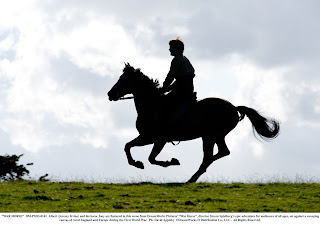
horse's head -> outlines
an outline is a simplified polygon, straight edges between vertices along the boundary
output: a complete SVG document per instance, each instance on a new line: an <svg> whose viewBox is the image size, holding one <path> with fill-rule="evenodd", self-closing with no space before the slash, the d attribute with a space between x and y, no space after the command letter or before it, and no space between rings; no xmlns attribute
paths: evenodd
<svg viewBox="0 0 320 234"><path fill-rule="evenodd" d="M120 77L118 81L111 89L108 93L109 99L111 101L116 101L127 94L133 93L132 92L132 88L134 83L133 76L135 70L129 63L125 63L125 68L123 69L123 73Z"/></svg>

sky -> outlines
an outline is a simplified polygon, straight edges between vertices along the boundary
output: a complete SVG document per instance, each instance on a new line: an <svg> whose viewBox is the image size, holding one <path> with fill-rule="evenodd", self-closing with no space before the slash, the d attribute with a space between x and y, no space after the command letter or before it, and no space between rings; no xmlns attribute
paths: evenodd
<svg viewBox="0 0 320 234"><path fill-rule="evenodd" d="M320 134L320 2L315 0L295 0L183 1L175 0L153 1L141 0L131 1L127 0L105 1L100 0L10 1L1 0L0 21L0 155L25 154L19 161L23 164L33 162L34 166L28 166L31 178L36 179L48 172L50 180L97 182L183 182L188 180L199 167L203 157L201 139L180 143L177 147L168 143L159 156L158 160L169 160L175 156L182 165L165 168L149 164L148 159L152 146L132 148L133 159L143 161L146 169L142 170L128 165L123 146L139 134L135 128L136 112L132 100L113 102L108 101L107 93L117 81L126 62L141 70L144 74L163 82L169 69L172 58L169 53L168 41L180 35L185 44L185 56L189 58L196 71L195 86L199 98L216 97L226 99L236 106L244 105L256 109L265 116L278 119L281 125L280 136L271 142L265 142L254 137L249 119L245 118L225 139L232 154L213 163L199 181L220 182L320 181L320 161L318 145Z"/></svg>

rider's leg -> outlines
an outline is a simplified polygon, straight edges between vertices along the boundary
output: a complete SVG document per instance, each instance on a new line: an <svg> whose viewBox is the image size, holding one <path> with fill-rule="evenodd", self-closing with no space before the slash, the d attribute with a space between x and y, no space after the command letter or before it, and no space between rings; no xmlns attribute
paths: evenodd
<svg viewBox="0 0 320 234"><path fill-rule="evenodd" d="M174 91L168 95L167 96L168 110L169 110L167 119L169 127L170 128L174 127L184 115L188 112L190 108L196 101L196 94L192 92L183 92L179 93ZM169 101L171 101L170 105Z"/></svg>

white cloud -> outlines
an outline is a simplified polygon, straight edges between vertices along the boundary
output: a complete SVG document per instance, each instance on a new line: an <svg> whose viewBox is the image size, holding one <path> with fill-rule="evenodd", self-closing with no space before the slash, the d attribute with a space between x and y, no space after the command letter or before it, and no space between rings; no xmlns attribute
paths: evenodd
<svg viewBox="0 0 320 234"><path fill-rule="evenodd" d="M34 152L51 145L57 145L80 141L90 144L96 147L107 147L108 138L112 135L112 131L113 125L111 120L110 111L108 107L106 98L93 96L88 93L70 90L61 92L58 87L60 86L54 83L54 81L44 77L42 81L38 81L32 82L32 78L24 83L20 82L12 87L8 92L7 107L7 114L3 120L4 124L3 129L11 136L13 143L21 145L28 150Z"/></svg>
<svg viewBox="0 0 320 234"><path fill-rule="evenodd" d="M260 160L262 160L264 152L264 149L262 143L260 143L256 141L252 141L251 143L250 141L250 146L254 157Z"/></svg>
<svg viewBox="0 0 320 234"><path fill-rule="evenodd" d="M60 32L57 26L62 17L58 17L56 21L48 21L38 9L30 7L27 15L21 10L14 26L20 36L16 38L10 33L0 44L2 50L11 51L17 54L12 62L5 59L0 60L2 80L6 85L7 89L0 106L3 113L1 119L4 124L2 128L10 137L13 144L20 145L29 151L36 152L47 146L67 144L78 141L97 147L107 148L109 137L114 136L113 124L106 96L94 95L87 89L77 90L56 78L52 71L60 67L54 67L50 59L66 55L77 68L91 71L99 76L113 76L116 70L120 74L122 67L122 61L124 54L134 57L136 54L135 49L129 37L122 27L105 18L90 16L85 24L75 25L69 32ZM65 17L70 20L70 15ZM28 18L30 13L32 17Z"/></svg>
<svg viewBox="0 0 320 234"><path fill-rule="evenodd" d="M140 67L145 74L163 81L168 71L171 59L168 50L168 41L179 34L186 43L186 54L195 66L197 75L195 80L198 97L217 96L227 99L236 105L245 105L261 111L263 115L276 118L288 128L303 126L304 131L313 130L309 142L318 134L320 106L318 61L319 41L317 1L281 3L274 1L264 1L257 3L242 1L236 3L213 1L162 1L157 3L150 1L80 1L8 1L0 10L0 102L0 116L2 135L11 139L11 143L21 146L35 155L49 148L52 156L57 152L64 155L63 146L84 146L88 151L93 150L103 155L107 152L122 152L122 146L111 144L116 139L118 145L137 134L134 125L136 115L132 102L112 103L108 102L106 94L121 73L125 61L136 67ZM245 119L226 139L232 154L220 165L234 166L242 161L235 156L249 153L245 160L249 160L253 157L271 162L271 158L284 158L288 148L297 147L304 137L274 146L274 156L263 157L272 146L258 142L253 138L249 120ZM192 159L191 150L187 149L181 153ZM248 161L244 161L242 173L246 173ZM291 171L298 170L301 165L292 165ZM169 152L164 150L163 158L169 158ZM190 168L181 169L189 172ZM162 173L161 168L156 173Z"/></svg>
<svg viewBox="0 0 320 234"><path fill-rule="evenodd" d="M84 69L88 69L97 74L104 76L109 76L120 70L120 66L122 67L124 57L134 58L137 54L136 50L129 35L128 35L121 26L106 18L98 19L95 16L94 19L88 19L87 23L83 25L79 25L70 31L65 33L57 32L55 34L48 43L48 48L57 56L65 54L70 57L71 61L79 67Z"/></svg>
<svg viewBox="0 0 320 234"><path fill-rule="evenodd" d="M11 50L15 43L14 42L14 36L11 34L8 35L8 36L1 40L0 41L0 53L2 54L8 52L10 50Z"/></svg>
<svg viewBox="0 0 320 234"><path fill-rule="evenodd" d="M261 114L265 116L275 118L285 122L288 119L289 109L287 101L284 97L287 87L286 88L287 83L284 79L284 75L286 74L288 67L280 68L268 69L260 68L249 62L245 62L237 65L233 68L236 76L238 80L239 86L236 96L237 103L241 102L258 111L261 111Z"/></svg>

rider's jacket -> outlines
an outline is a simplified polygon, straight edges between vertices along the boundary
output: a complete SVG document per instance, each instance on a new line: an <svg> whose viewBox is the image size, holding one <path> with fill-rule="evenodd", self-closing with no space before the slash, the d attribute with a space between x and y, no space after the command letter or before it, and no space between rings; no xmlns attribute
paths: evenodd
<svg viewBox="0 0 320 234"><path fill-rule="evenodd" d="M186 95L192 95L194 90L193 83L193 79L195 76L195 71L192 65L188 59L188 58L180 54L174 57L171 63L170 71L169 72L163 84L163 88L164 90L168 88L172 83L175 79L173 86L171 91L173 96L179 96L182 98Z"/></svg>

